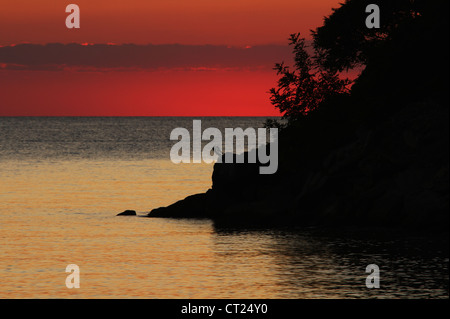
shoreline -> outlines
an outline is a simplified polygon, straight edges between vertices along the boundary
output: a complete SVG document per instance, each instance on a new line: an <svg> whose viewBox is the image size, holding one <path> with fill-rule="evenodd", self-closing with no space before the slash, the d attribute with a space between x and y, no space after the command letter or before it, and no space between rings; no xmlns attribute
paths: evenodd
<svg viewBox="0 0 450 319"><path fill-rule="evenodd" d="M279 139L280 150L279 171L272 175L258 175L259 164L215 163L212 178L212 186L207 192L191 195L166 207L155 208L148 213L146 217L187 218L209 218L220 224L234 226L259 226L272 227L285 225L300 226L330 226L335 227L354 226L358 227L402 229L424 232L448 232L448 152L441 151L448 148L448 109L437 105L416 105L398 110L376 126L359 126L355 133L340 141L340 146L327 151L298 158L292 155L291 141L296 138L292 131L281 131ZM422 118L427 118L428 122L424 123Z"/></svg>

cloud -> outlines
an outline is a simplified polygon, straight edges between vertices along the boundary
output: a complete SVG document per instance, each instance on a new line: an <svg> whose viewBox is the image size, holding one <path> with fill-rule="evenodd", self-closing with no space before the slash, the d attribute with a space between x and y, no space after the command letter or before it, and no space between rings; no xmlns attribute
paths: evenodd
<svg viewBox="0 0 450 319"><path fill-rule="evenodd" d="M0 69L21 70L74 70L85 71L132 70L181 69L203 71L212 71L218 69L271 69L275 64L291 57L291 47L279 45L267 45L240 47L233 47L214 45L187 45L173 44L169 45L103 44L70 44L52 43L43 45L37 44L19 44L0 47Z"/></svg>

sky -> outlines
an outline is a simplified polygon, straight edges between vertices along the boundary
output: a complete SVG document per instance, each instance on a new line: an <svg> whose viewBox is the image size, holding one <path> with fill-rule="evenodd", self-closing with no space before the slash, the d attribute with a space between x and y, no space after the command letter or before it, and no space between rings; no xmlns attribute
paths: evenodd
<svg viewBox="0 0 450 319"><path fill-rule="evenodd" d="M338 1L324 0L189 0L77 0L67 1L41 0L0 0L0 116L273 116L279 114L270 103L268 90L276 85L277 76L273 68L275 62L290 61L290 50L286 43L289 34L297 32L310 39L310 30L321 25L324 17L339 5ZM80 9L80 29L67 29L65 6L71 3L77 4Z"/></svg>

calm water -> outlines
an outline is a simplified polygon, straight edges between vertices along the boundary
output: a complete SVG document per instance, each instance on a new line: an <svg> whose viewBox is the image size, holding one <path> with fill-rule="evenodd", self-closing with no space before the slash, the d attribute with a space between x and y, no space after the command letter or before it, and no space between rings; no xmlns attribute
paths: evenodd
<svg viewBox="0 0 450 319"><path fill-rule="evenodd" d="M0 298L368 298L448 298L448 238L425 238L391 234L342 232L334 233L319 229L238 230L216 228L209 220L182 220L116 217L117 213L127 209L134 209L141 213L173 202L193 193L206 191L211 185L212 164L173 164L169 159L169 151L174 142L169 140L170 131L176 127L192 128L192 118L0 118ZM263 118L202 118L202 127L262 127ZM381 289L365 288L365 267L373 262L380 267ZM74 262L81 269L81 289L67 289L65 267Z"/></svg>

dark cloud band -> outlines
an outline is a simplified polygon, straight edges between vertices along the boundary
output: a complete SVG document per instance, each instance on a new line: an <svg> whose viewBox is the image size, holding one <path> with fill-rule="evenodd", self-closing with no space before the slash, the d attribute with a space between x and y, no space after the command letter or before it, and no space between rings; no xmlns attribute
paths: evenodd
<svg viewBox="0 0 450 319"><path fill-rule="evenodd" d="M168 45L146 45L124 44L119 45L103 44L67 44L56 43L43 45L37 44L22 44L0 47L0 68L9 69L19 69L56 70L68 68L93 69L141 69L182 68L198 70L209 70L217 68L250 69L257 69L272 68L275 63L289 58L291 49L287 46L275 45L265 45L241 48L242 47L233 47L209 45L182 45L178 44Z"/></svg>

